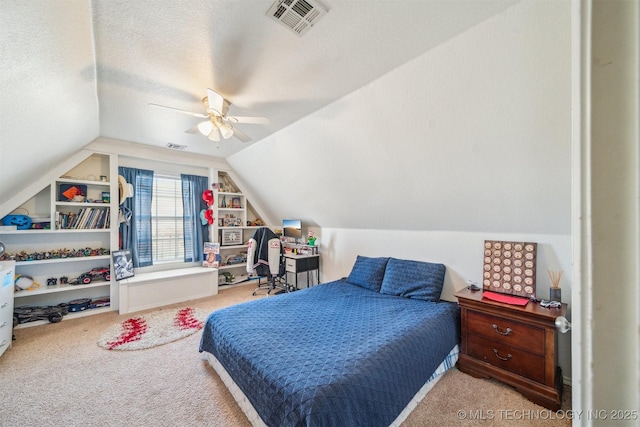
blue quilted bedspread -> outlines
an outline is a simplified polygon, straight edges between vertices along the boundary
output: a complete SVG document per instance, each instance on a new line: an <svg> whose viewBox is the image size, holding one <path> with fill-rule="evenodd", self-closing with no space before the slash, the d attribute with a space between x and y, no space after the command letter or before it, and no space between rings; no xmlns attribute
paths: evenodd
<svg viewBox="0 0 640 427"><path fill-rule="evenodd" d="M268 426L322 426L339 425L362 426L387 426L392 423L454 346L459 342L459 310L456 304L447 302L437 303L386 295L341 281L335 281L299 291L244 303L214 312L209 316L203 331L200 350L213 354L225 368Z"/></svg>

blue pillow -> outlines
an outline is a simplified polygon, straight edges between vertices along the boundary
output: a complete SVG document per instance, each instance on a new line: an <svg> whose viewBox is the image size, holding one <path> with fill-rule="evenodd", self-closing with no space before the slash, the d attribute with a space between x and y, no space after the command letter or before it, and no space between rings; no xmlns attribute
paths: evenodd
<svg viewBox="0 0 640 427"><path fill-rule="evenodd" d="M351 272L347 278L346 282L368 289L378 292L380 290L385 272L386 266L389 259L388 257L371 258L358 255Z"/></svg>
<svg viewBox="0 0 640 427"><path fill-rule="evenodd" d="M430 301L437 302L439 301L443 285L446 268L443 264L438 264L419 261L404 260L389 258L380 291L380 293Z"/></svg>

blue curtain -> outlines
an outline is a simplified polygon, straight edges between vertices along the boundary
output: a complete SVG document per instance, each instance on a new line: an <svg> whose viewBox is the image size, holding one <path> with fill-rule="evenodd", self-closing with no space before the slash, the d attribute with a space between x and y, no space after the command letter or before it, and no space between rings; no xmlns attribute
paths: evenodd
<svg viewBox="0 0 640 427"><path fill-rule="evenodd" d="M203 225L200 216L201 210L208 208L202 198L203 192L208 189L208 178L201 176L181 174L184 223L183 221L184 233L184 262L195 262L203 260L203 243L208 240L208 225Z"/></svg>
<svg viewBox="0 0 640 427"><path fill-rule="evenodd" d="M152 235L151 208L153 188L153 171L126 167L118 167L119 174L123 176L127 182L133 185L134 189L134 193L133 197L127 198L121 206L126 213L128 209L131 213L131 218L128 224L125 222L120 223L120 232L122 249L130 249L134 267L141 267L153 265L152 250Z"/></svg>

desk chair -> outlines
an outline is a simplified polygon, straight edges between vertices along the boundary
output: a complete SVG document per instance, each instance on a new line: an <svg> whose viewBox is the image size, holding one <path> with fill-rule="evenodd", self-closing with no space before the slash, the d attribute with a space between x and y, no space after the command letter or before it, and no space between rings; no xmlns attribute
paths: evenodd
<svg viewBox="0 0 640 427"><path fill-rule="evenodd" d="M267 227L263 227L256 230L251 238L249 239L247 257L247 270L249 277L258 277L258 287L253 291L254 297L258 291L265 289L269 295L275 288L289 293L289 287L281 280L285 273L285 262L281 243L279 237ZM266 283L260 283L263 277L268 279Z"/></svg>

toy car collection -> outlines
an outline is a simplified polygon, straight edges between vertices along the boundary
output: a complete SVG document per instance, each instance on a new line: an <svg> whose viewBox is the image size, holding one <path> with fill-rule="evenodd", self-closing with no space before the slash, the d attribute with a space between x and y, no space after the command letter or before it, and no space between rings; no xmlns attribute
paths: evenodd
<svg viewBox="0 0 640 427"><path fill-rule="evenodd" d="M13 311L13 326L40 320L47 320L51 323L57 323L64 319L62 317L72 312L76 312L103 307L107 307L111 304L109 297L96 298L98 299L81 298L65 303L58 304L57 306L25 306L15 307Z"/></svg>
<svg viewBox="0 0 640 427"><path fill-rule="evenodd" d="M80 249L71 249L63 248L49 251L45 251L28 253L25 250L18 253L6 253L0 254L0 260L13 260L18 262L27 261L36 261L52 259L59 259L79 257L88 257L109 255L110 251L105 248L93 248L88 247Z"/></svg>
<svg viewBox="0 0 640 427"><path fill-rule="evenodd" d="M47 320L51 323L56 323L60 322L65 314L68 314L68 308L67 304L61 304L57 306L45 306L41 307L33 306L14 307L13 326L39 320Z"/></svg>

